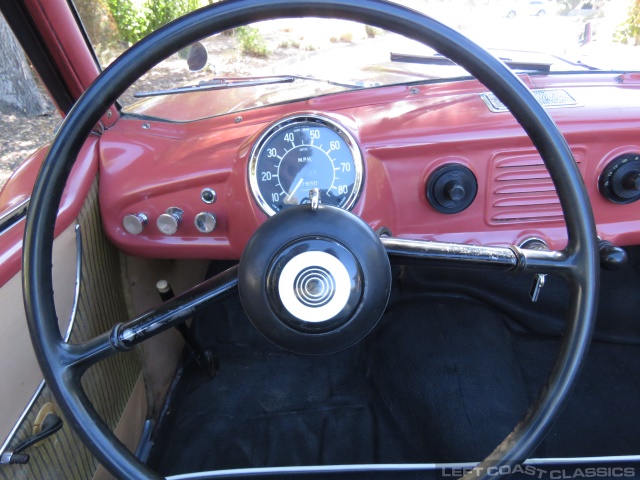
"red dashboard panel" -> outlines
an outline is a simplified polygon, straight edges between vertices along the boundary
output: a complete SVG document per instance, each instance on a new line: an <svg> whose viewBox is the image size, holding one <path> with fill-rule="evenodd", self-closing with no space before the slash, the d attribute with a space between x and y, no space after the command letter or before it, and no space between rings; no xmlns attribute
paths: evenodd
<svg viewBox="0 0 640 480"><path fill-rule="evenodd" d="M531 237L543 238L554 249L564 247L566 236L560 206L546 169L529 139L510 114L492 112L479 95L487 91L475 80L408 87L401 86L349 92L187 123L173 123L124 117L103 134L100 144L100 199L106 233L117 246L134 255L168 258L239 258L248 239L266 216L255 203L249 187L247 165L250 152L261 132L274 122L292 114L317 113L333 119L351 133L361 149L365 165L363 190L353 210L374 228L389 227L393 236L488 245L513 245ZM575 99L578 105L548 110L566 137L582 172L593 206L600 236L618 245L640 244L640 209L637 204L619 205L606 200L598 191L598 176L614 157L626 153L640 153L640 82L632 75L616 77L612 74L524 77L530 88L563 88ZM437 168L453 162L468 167L477 178L478 193L468 209L456 214L441 213L431 206L424 191L427 180ZM176 235L166 236L156 227L156 219L172 206L185 211ZM139 236L128 233L123 227L123 218L129 214L145 214L149 223ZM199 212L211 212L218 220L212 233L199 233L193 222ZM218 196L214 204L204 203L199 196L203 188L213 188ZM206 91L201 98L203 104L212 99Z"/></svg>

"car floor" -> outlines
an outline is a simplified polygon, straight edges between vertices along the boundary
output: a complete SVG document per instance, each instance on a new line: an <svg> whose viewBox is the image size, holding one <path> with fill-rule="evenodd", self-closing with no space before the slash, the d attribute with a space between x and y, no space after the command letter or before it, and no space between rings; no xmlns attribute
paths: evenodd
<svg viewBox="0 0 640 480"><path fill-rule="evenodd" d="M209 381L190 361L185 363L157 431L148 463L162 475L230 468L307 465L478 461L488 455L518 423L539 391L555 360L566 302L566 288L551 281L543 304L531 306L525 302L530 279L514 276L495 276L422 270L397 269L391 304L375 331L356 346L334 355L300 356L271 345L251 325L237 299L229 300L194 322L194 333L219 361L219 374ZM538 458L640 454L640 419L637 407L640 390L640 346L633 335L638 333L609 302L613 293L600 305L606 325L600 325L579 382L560 418L533 456ZM635 266L616 276L603 276L603 291L615 292L617 283L640 282ZM618 330L624 331L627 345L611 342ZM636 298L620 311L632 318Z"/></svg>

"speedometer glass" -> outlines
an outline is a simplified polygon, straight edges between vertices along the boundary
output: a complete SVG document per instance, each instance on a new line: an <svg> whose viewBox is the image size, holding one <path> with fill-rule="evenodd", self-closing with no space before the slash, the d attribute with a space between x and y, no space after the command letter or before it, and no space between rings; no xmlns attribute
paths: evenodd
<svg viewBox="0 0 640 480"><path fill-rule="evenodd" d="M249 163L249 179L252 192L257 203L266 214L272 215L284 209L297 205L309 203L309 192L313 189L318 189L321 203L347 209L352 208L359 196L363 174L362 157L353 137L337 123L327 118L315 115L307 115L287 118L276 123L266 130L254 146Z"/></svg>

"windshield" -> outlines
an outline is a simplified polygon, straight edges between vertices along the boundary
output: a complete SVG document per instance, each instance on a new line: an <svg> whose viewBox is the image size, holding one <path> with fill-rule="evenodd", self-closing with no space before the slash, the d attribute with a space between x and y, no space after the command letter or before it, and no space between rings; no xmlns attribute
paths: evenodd
<svg viewBox="0 0 640 480"><path fill-rule="evenodd" d="M431 49L395 34L354 22L307 18L277 20L257 23L212 36L174 55L155 67L131 87L120 100L124 113L175 121L188 121L339 92L398 84L448 81L469 76L466 72ZM594 70L625 71L640 69L638 25L637 2L622 0L504 0L405 0L405 5L425 13L456 29L489 50L515 71L534 75L573 71L589 72ZM117 56L118 49L97 44L98 55L104 66ZM200 7L198 0L192 0L193 8Z"/></svg>

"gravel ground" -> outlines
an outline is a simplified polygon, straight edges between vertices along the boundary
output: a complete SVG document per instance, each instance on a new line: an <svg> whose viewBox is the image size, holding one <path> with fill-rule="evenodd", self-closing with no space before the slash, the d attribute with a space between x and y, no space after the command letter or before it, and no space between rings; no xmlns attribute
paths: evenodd
<svg viewBox="0 0 640 480"><path fill-rule="evenodd" d="M52 139L57 128L61 122L61 118L57 112L44 116L27 117L23 115L7 112L0 112L0 188L4 185L14 170L32 153L41 146L47 143Z"/></svg>

